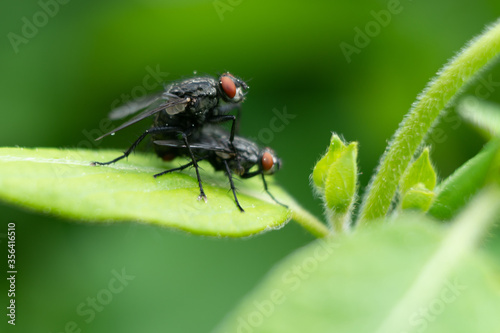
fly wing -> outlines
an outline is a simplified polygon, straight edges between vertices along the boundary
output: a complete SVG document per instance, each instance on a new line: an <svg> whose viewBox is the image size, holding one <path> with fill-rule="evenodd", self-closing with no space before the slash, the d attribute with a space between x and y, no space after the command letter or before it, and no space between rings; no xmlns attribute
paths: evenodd
<svg viewBox="0 0 500 333"><path fill-rule="evenodd" d="M114 120L121 119L126 117L130 115L155 104L157 106L163 102L161 99L163 91L153 94L131 101L112 110L108 115L109 119Z"/></svg>
<svg viewBox="0 0 500 333"><path fill-rule="evenodd" d="M189 146L194 149L202 149L206 150L213 151L228 153L228 154L233 152L227 147L215 146L210 144L204 143L190 143ZM155 140L154 143L155 144L162 146L167 146L177 148L186 148L186 146L184 142L177 140Z"/></svg>
<svg viewBox="0 0 500 333"><path fill-rule="evenodd" d="M179 107L178 108L185 109L185 106L189 103L190 99L189 97L184 98L180 98L176 96L175 98L171 98L168 100L157 99L162 102L158 104L154 103L149 107L142 112L137 115L116 128L105 134L97 138L96 140L99 140L107 136L125 128L141 120L159 112L166 109Z"/></svg>

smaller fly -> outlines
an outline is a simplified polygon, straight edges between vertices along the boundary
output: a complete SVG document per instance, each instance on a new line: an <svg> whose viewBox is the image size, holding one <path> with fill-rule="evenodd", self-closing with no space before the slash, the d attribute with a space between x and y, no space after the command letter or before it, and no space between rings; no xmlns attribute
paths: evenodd
<svg viewBox="0 0 500 333"><path fill-rule="evenodd" d="M177 140L155 140L153 143L158 146L169 147L173 150L175 156L188 156L192 158L192 161L184 165L154 175L155 178L162 175L176 171L179 171L196 164L198 162L204 160L208 161L214 168L217 171L223 170L227 174L237 207L242 213L244 211L239 202L237 197L232 175L233 172L237 174L242 178L250 178L261 174L265 190L274 201L283 206L287 207L275 199L268 189L264 175L271 175L280 169L281 162L272 149L268 148L261 149L253 142L247 139L235 135L231 148L229 138L230 134L221 127L206 125L208 126L204 126L197 141L190 143L188 147L184 142ZM198 178L199 185L201 193L204 193L200 179ZM257 169L253 168L257 165Z"/></svg>
<svg viewBox="0 0 500 333"><path fill-rule="evenodd" d="M216 78L209 76L198 76L174 82L166 86L163 92L130 102L112 111L109 115L110 120L121 119L140 111L138 114L114 129L95 140L99 140L107 136L111 135L148 117L155 116L152 127L147 130L120 156L108 162L94 162L93 165L107 165L118 161L128 156L147 135L152 135L154 140L163 140L176 139L180 136L188 146L188 138L196 135L205 124L216 124L232 120L231 133L228 139L231 144L238 126L239 117L227 114L236 108L239 112L248 86L244 81L229 73L225 73Z"/></svg>

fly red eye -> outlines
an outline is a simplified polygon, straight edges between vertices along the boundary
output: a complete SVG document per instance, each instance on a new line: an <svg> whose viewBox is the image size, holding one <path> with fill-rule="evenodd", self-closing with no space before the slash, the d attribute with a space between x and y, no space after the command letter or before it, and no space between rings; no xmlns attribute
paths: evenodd
<svg viewBox="0 0 500 333"><path fill-rule="evenodd" d="M270 171L274 164L273 157L269 152L264 152L261 162L262 162L262 166L264 171Z"/></svg>
<svg viewBox="0 0 500 333"><path fill-rule="evenodd" d="M236 94L236 86L233 80L228 76L222 76L220 82L221 82L221 86L223 90L228 97L232 99Z"/></svg>

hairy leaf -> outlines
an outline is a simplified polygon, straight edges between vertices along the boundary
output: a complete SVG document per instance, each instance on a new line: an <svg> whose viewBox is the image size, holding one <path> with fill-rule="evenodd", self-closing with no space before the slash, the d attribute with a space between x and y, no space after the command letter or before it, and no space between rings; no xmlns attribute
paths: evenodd
<svg viewBox="0 0 500 333"><path fill-rule="evenodd" d="M497 191L483 194L449 229L439 226L420 215L405 215L399 217L397 223L377 224L351 235L318 240L288 257L271 272L267 277L218 328L215 332L252 332L256 333L331 332L483 332L496 331L500 325L498 310L500 306L500 287L497 270L492 269L491 262L475 251L476 246L490 226L498 210L495 204L499 199Z"/></svg>
<svg viewBox="0 0 500 333"><path fill-rule="evenodd" d="M170 163L165 163L153 155L135 154L110 166L90 166L91 161L108 161L122 154L118 151L101 151L52 149L0 148L0 199L39 211L89 222L139 221L183 230L204 235L237 237L250 235L283 226L291 217L291 211L273 202L263 190L262 180L258 177L241 181L235 176L239 200L246 213L241 213L236 206L226 176L221 172L214 172L209 164L201 163L202 169L201 174L208 202L197 200L199 190L194 170L187 170L162 176L155 179L153 174L175 167L186 162L185 160L175 160ZM271 192L282 202L286 203L294 201L268 177Z"/></svg>
<svg viewBox="0 0 500 333"><path fill-rule="evenodd" d="M431 191L433 190L436 184L436 173L430 161L429 153L429 149L427 147L422 153L408 168L402 178L400 186L403 194L405 193L413 187L420 183L424 185L425 188Z"/></svg>

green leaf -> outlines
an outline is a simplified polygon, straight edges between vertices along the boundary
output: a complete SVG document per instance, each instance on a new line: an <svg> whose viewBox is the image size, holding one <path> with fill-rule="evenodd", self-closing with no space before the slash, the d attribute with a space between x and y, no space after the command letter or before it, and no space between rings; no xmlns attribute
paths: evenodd
<svg viewBox="0 0 500 333"><path fill-rule="evenodd" d="M413 187L406 191L402 198L401 207L404 210L416 210L420 211L425 212L429 209L434 198L436 194L431 190L427 189L423 183L418 183Z"/></svg>
<svg viewBox="0 0 500 333"><path fill-rule="evenodd" d="M493 270L489 261L475 251L475 247L487 231L498 211L498 191L483 193L449 230L419 215L400 216L395 223L381 224L359 230L353 235L318 240L288 257L273 270L265 279L218 328L216 332L290 333L297 332L429 332L496 332L500 326L498 311L500 307L500 285L497 271Z"/></svg>
<svg viewBox="0 0 500 333"><path fill-rule="evenodd" d="M439 71L437 76L418 97L416 101L396 132L393 139L381 159L377 172L373 177L365 193L358 218L360 225L365 225L368 221L385 216L391 205L402 175L405 171L410 161L439 116L444 110L452 104L457 94L461 93L466 87L471 82L489 65L499 58L500 50L500 21L499 19L479 36L473 40L447 64Z"/></svg>
<svg viewBox="0 0 500 333"><path fill-rule="evenodd" d="M313 181L313 187L324 203L325 207L325 214L331 226L335 231L340 232L349 228L350 220L350 214L356 194L357 182L357 158L358 146L356 141L349 144L345 143L337 134L333 133L331 138L330 145L327 151L314 167L311 177Z"/></svg>
<svg viewBox="0 0 500 333"><path fill-rule="evenodd" d="M500 136L500 105L482 100L472 96L468 96L463 98L458 106L458 112L464 119L472 124L482 132L486 133L486 137L490 138L493 136Z"/></svg>
<svg viewBox="0 0 500 333"><path fill-rule="evenodd" d="M332 163L328 171L325 184L325 196L327 207L331 210L339 214L347 214L354 198L357 184L357 143L353 142L344 150L336 161Z"/></svg>
<svg viewBox="0 0 500 333"><path fill-rule="evenodd" d="M468 161L447 178L439 184L435 191L436 197L431 207L428 212L433 217L444 220L452 218L466 203L473 195L489 181L494 181L494 171L499 164L497 160L499 156L500 146L500 139L495 139L487 144L480 153ZM496 179L500 179L500 172L497 171Z"/></svg>
<svg viewBox="0 0 500 333"><path fill-rule="evenodd" d="M318 192L324 192L325 183L328 173L328 171L332 163L339 158L340 154L344 151L346 147L345 143L341 140L339 136L334 133L331 138L330 145L327 151L323 157L318 161L313 170L312 177L313 181L317 188Z"/></svg>
<svg viewBox="0 0 500 333"><path fill-rule="evenodd" d="M436 173L430 161L429 154L429 149L425 148L419 158L410 165L403 176L400 184L401 204L401 208L404 210L413 209L411 210L427 211L431 205L435 195L433 191L436 184Z"/></svg>
<svg viewBox="0 0 500 333"><path fill-rule="evenodd" d="M241 213L236 206L225 175L221 172L214 172L209 163L202 163L201 175L208 199L207 203L197 200L199 192L198 184L193 170L169 174L155 179L153 174L175 167L184 162L176 160L171 163L165 163L152 154L136 154L123 161L107 166L90 166L91 161L107 161L120 155L119 151L102 151L45 149L0 148L0 199L39 211L85 221L100 222L137 221L175 228L203 235L239 237L250 235L265 231L282 227L291 217L292 212L273 202L263 190L262 180L258 177L237 182L239 200L246 213ZM284 191L274 184L272 177L267 177L270 184L270 191L282 202L296 206L293 200Z"/></svg>
<svg viewBox="0 0 500 333"><path fill-rule="evenodd" d="M425 148L419 158L410 165L405 173L402 178L400 186L401 191L404 195L410 188L414 187L420 183L427 189L431 191L433 190L436 184L436 173L430 161L429 154L429 149Z"/></svg>
<svg viewBox="0 0 500 333"><path fill-rule="evenodd" d="M338 233L349 229L351 223L350 216L356 196L357 183L358 179L357 158L358 147L357 142L351 142L345 149L334 163L330 166L326 180L324 199L326 206L326 215L330 224Z"/></svg>

